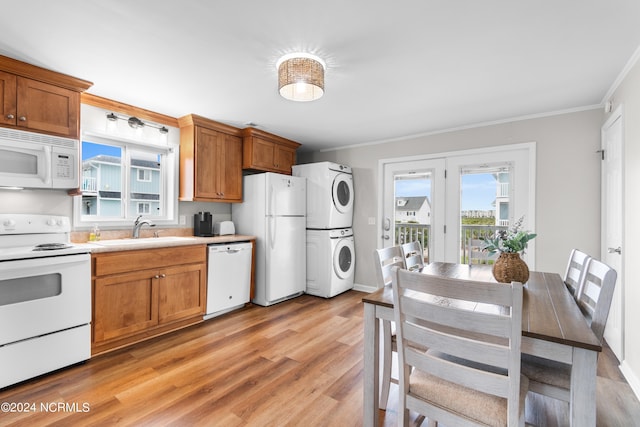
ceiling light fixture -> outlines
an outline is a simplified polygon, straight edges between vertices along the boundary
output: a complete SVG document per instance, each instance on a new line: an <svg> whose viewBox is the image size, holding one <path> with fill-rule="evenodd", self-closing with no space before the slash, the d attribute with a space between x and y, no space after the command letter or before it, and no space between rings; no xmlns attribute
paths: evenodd
<svg viewBox="0 0 640 427"><path fill-rule="evenodd" d="M324 92L324 81L325 63L317 56L305 53L295 53L286 55L279 59L276 65L278 72L278 87L280 95L289 100L296 101L311 101L316 100L323 96Z"/></svg>
<svg viewBox="0 0 640 427"><path fill-rule="evenodd" d="M143 128L141 127L147 126L158 129L161 134L167 134L170 130L166 127L161 125L157 125L149 122L145 123L140 119L134 116L128 117L123 117L111 112L106 115L106 117L109 121L113 121L122 120L127 121L130 127L134 129Z"/></svg>

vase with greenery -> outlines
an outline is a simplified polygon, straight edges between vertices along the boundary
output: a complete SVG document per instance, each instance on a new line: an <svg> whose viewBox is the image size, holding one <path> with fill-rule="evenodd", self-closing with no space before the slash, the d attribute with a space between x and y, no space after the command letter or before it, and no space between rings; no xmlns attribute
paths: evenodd
<svg viewBox="0 0 640 427"><path fill-rule="evenodd" d="M485 244L483 248L491 254L499 253L499 256L493 266L493 275L498 282L505 283L510 283L514 281L526 283L529 277L529 269L525 262L521 259L520 255L524 253L528 246L528 242L537 236L535 233L531 233L522 229L523 225L524 217L522 217L515 222L513 226L506 230L498 230L492 238L484 238Z"/></svg>

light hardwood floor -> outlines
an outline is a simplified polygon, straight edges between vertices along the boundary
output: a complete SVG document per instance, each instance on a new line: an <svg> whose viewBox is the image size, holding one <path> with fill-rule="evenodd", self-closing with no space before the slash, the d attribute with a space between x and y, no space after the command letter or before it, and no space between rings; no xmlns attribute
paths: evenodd
<svg viewBox="0 0 640 427"><path fill-rule="evenodd" d="M360 426L362 422L363 294L354 290L330 299L322 299L306 295L268 308L252 306L180 331L101 356L79 365L0 390L0 400L17 406L26 404L32 412L0 412L0 425L127 426ZM607 348L599 360L597 426L632 426L640 419L640 405L617 369L617 362ZM567 408L565 404L531 395L527 402L528 413L527 420L541 427L567 425ZM396 425L396 388L392 386L389 410L381 412L381 425Z"/></svg>

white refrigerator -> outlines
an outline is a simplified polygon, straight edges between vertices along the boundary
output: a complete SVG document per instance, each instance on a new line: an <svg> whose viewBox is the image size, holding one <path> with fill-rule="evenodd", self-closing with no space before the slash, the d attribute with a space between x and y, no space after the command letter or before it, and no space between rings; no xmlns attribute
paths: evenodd
<svg viewBox="0 0 640 427"><path fill-rule="evenodd" d="M302 294L305 290L306 282L306 178L272 173L262 173L243 177L243 203L232 204L232 217L237 233L256 236L255 285L255 294L251 301L257 305L268 306Z"/></svg>

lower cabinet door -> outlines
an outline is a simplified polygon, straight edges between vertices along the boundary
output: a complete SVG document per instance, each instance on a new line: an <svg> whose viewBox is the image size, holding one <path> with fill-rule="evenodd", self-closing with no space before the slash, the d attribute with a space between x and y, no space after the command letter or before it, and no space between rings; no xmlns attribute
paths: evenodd
<svg viewBox="0 0 640 427"><path fill-rule="evenodd" d="M96 278L95 282L94 333L94 341L99 342L132 334L149 328L158 324L158 287L156 283L158 274L157 270L144 270L138 272L114 275L103 278Z"/></svg>
<svg viewBox="0 0 640 427"><path fill-rule="evenodd" d="M203 316L205 307L205 296L206 264L193 264L163 269L158 280L159 296L159 324L175 321L194 316Z"/></svg>

